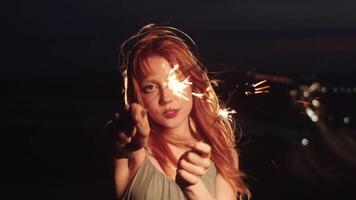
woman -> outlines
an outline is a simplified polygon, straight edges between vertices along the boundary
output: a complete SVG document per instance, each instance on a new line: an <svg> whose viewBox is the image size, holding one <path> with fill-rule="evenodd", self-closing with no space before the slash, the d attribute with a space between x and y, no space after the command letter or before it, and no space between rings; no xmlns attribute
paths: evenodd
<svg viewBox="0 0 356 200"><path fill-rule="evenodd" d="M231 121L219 115L220 108L218 100L206 73L202 66L181 36L193 43L187 35L177 29L170 27L151 24L145 26L136 34L123 44L122 48L123 56L123 74L125 82L125 101L132 123L125 123L126 129L122 129L118 132L117 153L114 164L116 194L119 199L220 199L228 200L250 195L249 191L242 179L243 174L238 167L238 156L235 146L235 141Z"/></svg>

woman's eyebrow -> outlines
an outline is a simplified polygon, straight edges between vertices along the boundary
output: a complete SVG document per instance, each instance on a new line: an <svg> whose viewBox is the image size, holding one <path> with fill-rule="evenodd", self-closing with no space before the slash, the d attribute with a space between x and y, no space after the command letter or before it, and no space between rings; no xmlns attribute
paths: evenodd
<svg viewBox="0 0 356 200"><path fill-rule="evenodd" d="M141 81L141 85L149 83L152 83L159 84L159 81L158 81L153 78L149 78L145 79Z"/></svg>
<svg viewBox="0 0 356 200"><path fill-rule="evenodd" d="M169 75L165 76L166 77L162 77L161 75L158 75L154 76L149 76L145 78L142 79L142 82L147 82L151 81L159 83L160 81L164 82L168 80Z"/></svg>

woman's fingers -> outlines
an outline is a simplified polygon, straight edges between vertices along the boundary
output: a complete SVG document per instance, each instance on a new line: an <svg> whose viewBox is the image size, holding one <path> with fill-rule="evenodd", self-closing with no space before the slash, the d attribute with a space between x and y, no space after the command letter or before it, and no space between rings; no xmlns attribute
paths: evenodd
<svg viewBox="0 0 356 200"><path fill-rule="evenodd" d="M187 161L195 165L203 167L205 169L210 167L211 162L210 158L205 158L196 153L192 151L188 151L185 157L185 158Z"/></svg>
<svg viewBox="0 0 356 200"><path fill-rule="evenodd" d="M137 130L141 137L147 137L149 134L150 130L147 113L147 110L143 108L140 104L134 103L130 105L131 113L131 114L137 128ZM132 136L135 136L136 133L134 132Z"/></svg>
<svg viewBox="0 0 356 200"><path fill-rule="evenodd" d="M200 178L200 177L197 176L183 169L178 169L177 172L177 176L176 180L178 183L179 184L186 186L193 185L197 184Z"/></svg>
<svg viewBox="0 0 356 200"><path fill-rule="evenodd" d="M211 148L208 144L201 142L197 142L199 143L190 144L186 146L192 148L181 156L178 162L176 180L179 185L185 187L197 184L201 178L207 171L210 165L211 161L210 160Z"/></svg>
<svg viewBox="0 0 356 200"><path fill-rule="evenodd" d="M131 142L132 138L133 137L127 136L128 135L124 132L119 132L118 134L118 138L121 143L126 143L126 144Z"/></svg>
<svg viewBox="0 0 356 200"><path fill-rule="evenodd" d="M116 145L119 149L123 149L124 148L129 144L131 143L132 139L132 137L128 136L126 132L120 132L117 134L117 138Z"/></svg>
<svg viewBox="0 0 356 200"><path fill-rule="evenodd" d="M206 168L198 165L192 164L194 163L189 162L185 159L183 159L179 162L178 169L182 169L186 171L199 177L203 176L205 174L206 170Z"/></svg>
<svg viewBox="0 0 356 200"><path fill-rule="evenodd" d="M189 185L196 184L200 179L207 171L209 167L211 162L210 159L210 153L211 149L210 146L204 143L200 142L197 143L192 145L190 145L191 150L188 151L182 155L178 162L177 171L177 177L181 180Z"/></svg>
<svg viewBox="0 0 356 200"><path fill-rule="evenodd" d="M191 151L198 153L198 154L204 158L210 158L211 154L211 149L210 145L207 144L202 142L198 142L193 145L191 145Z"/></svg>
<svg viewBox="0 0 356 200"><path fill-rule="evenodd" d="M116 114L114 119L116 123L113 126L113 133L114 145L115 156L120 157L126 157L145 146L147 142L147 140L150 130L147 113L147 110L140 105L136 103L131 104L129 109L119 114Z"/></svg>

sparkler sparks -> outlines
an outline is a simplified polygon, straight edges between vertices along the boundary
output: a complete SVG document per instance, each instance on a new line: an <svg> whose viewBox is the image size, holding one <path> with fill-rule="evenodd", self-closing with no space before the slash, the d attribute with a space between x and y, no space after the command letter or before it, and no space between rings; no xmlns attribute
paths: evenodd
<svg viewBox="0 0 356 200"><path fill-rule="evenodd" d="M187 100L189 100L189 99L186 95L185 89L191 86L193 82L189 81L189 76L187 77L183 80L182 81L177 78L177 69L178 71L180 65L176 64L169 70L169 74L167 78L167 83L166 81L167 86L172 92L172 93L180 98ZM263 84L267 82L267 80L264 80L257 83L249 85L248 89L245 92L246 95L258 94L265 93L269 93L269 90L267 90L271 87L268 85L263 86ZM232 115L237 113L236 111L230 108L222 108L218 110L218 116L228 120L230 121L234 120ZM206 94L204 93L198 93L192 92L192 96L198 97L198 98L202 99L204 98ZM218 102L215 102L208 98L205 100L209 103L215 104ZM212 88L207 88L207 92L210 89Z"/></svg>
<svg viewBox="0 0 356 200"><path fill-rule="evenodd" d="M173 93L175 95L186 100L190 100L189 99L185 94L185 89L191 85L192 85L192 82L189 81L189 77L187 77L182 81L180 81L177 77L176 70L178 70L179 66L177 63L176 65L174 65L173 69L170 70L169 75L167 79L167 86Z"/></svg>
<svg viewBox="0 0 356 200"><path fill-rule="evenodd" d="M199 98L203 98L205 94L201 93L198 93L192 92L192 95L198 97Z"/></svg>
<svg viewBox="0 0 356 200"><path fill-rule="evenodd" d="M230 121L234 120L233 119L232 116L232 114L236 114L237 112L235 110L228 108L224 108L226 109L220 109L218 113L218 115Z"/></svg>
<svg viewBox="0 0 356 200"><path fill-rule="evenodd" d="M267 80L263 80L259 82L254 84L248 85L250 86L246 89L245 94L245 95L249 96L250 95L256 94L269 93L269 90L267 90L271 87L268 85L264 86L260 86L261 85L267 82ZM259 85L260 87L258 87Z"/></svg>
<svg viewBox="0 0 356 200"><path fill-rule="evenodd" d="M167 86L172 92L175 95L186 100L189 100L185 93L185 89L193 84L190 80L189 82L189 77L187 77L182 81L181 81L177 78L177 74L176 71L178 70L179 66L177 63L169 72L169 74L167 80ZM233 120L232 115L233 114L238 113L234 110L229 108L224 108L226 109L219 109L218 114L219 116L231 121ZM203 98L205 94L192 92L192 95L202 99ZM214 102L208 99L207 100L208 103L214 103ZM209 88L206 89L209 90Z"/></svg>

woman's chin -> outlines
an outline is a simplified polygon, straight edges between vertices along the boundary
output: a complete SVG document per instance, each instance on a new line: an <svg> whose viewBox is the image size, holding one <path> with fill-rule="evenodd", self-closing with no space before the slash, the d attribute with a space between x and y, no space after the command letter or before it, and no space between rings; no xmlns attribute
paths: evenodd
<svg viewBox="0 0 356 200"><path fill-rule="evenodd" d="M161 121L161 123L158 123L158 125L162 131L169 131L179 129L182 127L184 127L185 125L183 121L173 120L163 120L165 121ZM190 125L187 123L186 123L186 126Z"/></svg>

